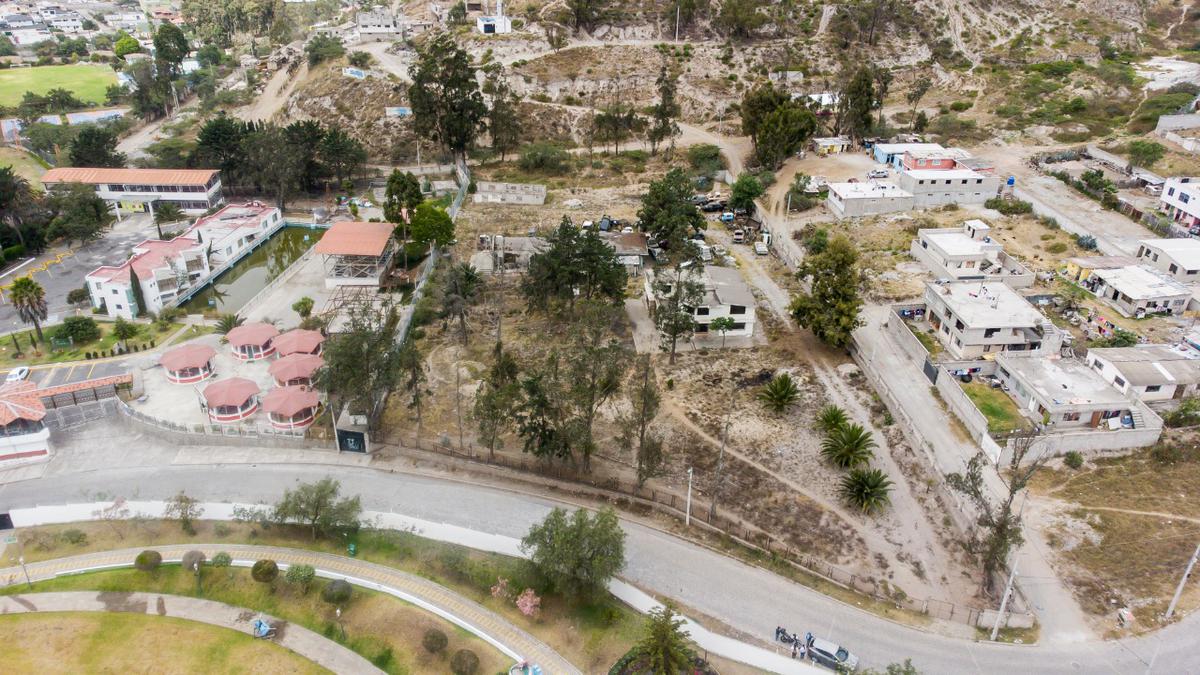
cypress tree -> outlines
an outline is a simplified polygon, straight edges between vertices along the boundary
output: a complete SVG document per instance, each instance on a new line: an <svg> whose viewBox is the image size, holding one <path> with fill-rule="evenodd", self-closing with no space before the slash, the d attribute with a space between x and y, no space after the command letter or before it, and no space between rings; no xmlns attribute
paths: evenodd
<svg viewBox="0 0 1200 675"><path fill-rule="evenodd" d="M140 316L147 310L140 284L140 280L131 264L130 277L130 281L132 290L133 300L136 306L131 308L131 316Z"/></svg>

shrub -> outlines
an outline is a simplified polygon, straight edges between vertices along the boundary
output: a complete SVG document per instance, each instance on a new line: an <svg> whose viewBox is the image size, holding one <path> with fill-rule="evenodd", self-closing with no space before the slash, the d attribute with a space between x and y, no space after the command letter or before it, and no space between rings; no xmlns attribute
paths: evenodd
<svg viewBox="0 0 1200 675"><path fill-rule="evenodd" d="M1064 253L1067 249L1067 245L1063 242L1056 242L1046 247L1046 250L1050 253L1055 254L1059 254Z"/></svg>
<svg viewBox="0 0 1200 675"><path fill-rule="evenodd" d="M274 581L278 576L279 570L276 562L269 559L263 559L255 562L251 570L251 576L255 581L268 584Z"/></svg>
<svg viewBox="0 0 1200 675"><path fill-rule="evenodd" d="M214 525L213 530L215 535L219 537L225 537L231 534L231 529L227 524L218 522Z"/></svg>
<svg viewBox="0 0 1200 675"><path fill-rule="evenodd" d="M1092 251L1097 249L1097 241L1093 235L1074 235L1076 243L1082 250Z"/></svg>
<svg viewBox="0 0 1200 675"><path fill-rule="evenodd" d="M315 570L312 566L303 564L297 564L289 567L285 575L285 581L290 585L296 586L300 588L302 593L307 593L311 584L315 577Z"/></svg>
<svg viewBox="0 0 1200 675"><path fill-rule="evenodd" d="M474 675L478 672L479 666L479 658L473 651L465 649L460 649L453 655L450 665L451 671L456 675Z"/></svg>
<svg viewBox="0 0 1200 675"><path fill-rule="evenodd" d="M162 564L162 557L159 552L152 550L145 550L137 555L134 562L135 569L145 572L150 572L155 570Z"/></svg>
<svg viewBox="0 0 1200 675"><path fill-rule="evenodd" d="M343 580L334 580L325 586L322 592L322 599L329 604L340 605L344 605L351 599L353 592L351 585L347 582Z"/></svg>
<svg viewBox="0 0 1200 675"><path fill-rule="evenodd" d="M92 317L82 316L71 316L64 319L60 325L55 328L53 336L58 339L71 339L75 345L96 341L100 338L101 332L97 322Z"/></svg>
<svg viewBox="0 0 1200 675"><path fill-rule="evenodd" d="M198 550L191 550L184 555L181 561L181 565L186 571L198 572L205 560L205 554Z"/></svg>
<svg viewBox="0 0 1200 675"><path fill-rule="evenodd" d="M1068 451L1064 457L1064 464L1072 469L1078 470L1083 466L1084 462L1083 455L1077 451Z"/></svg>
<svg viewBox="0 0 1200 675"><path fill-rule="evenodd" d="M699 144L688 147L687 156L690 166L699 173L707 175L715 173L723 168L723 164L719 147L712 144Z"/></svg>
<svg viewBox="0 0 1200 675"><path fill-rule="evenodd" d="M422 641L422 645L426 651L432 654L436 654L441 652L448 646L448 639L445 633L435 628L431 628L425 632Z"/></svg>
<svg viewBox="0 0 1200 675"><path fill-rule="evenodd" d="M372 54L364 51L354 51L349 54L348 59L350 65L360 68L366 68L370 66L373 60Z"/></svg>
<svg viewBox="0 0 1200 675"><path fill-rule="evenodd" d="M63 541L69 544L79 546L86 545L88 539L87 534L80 530L76 529L70 529L63 531L60 535Z"/></svg>
<svg viewBox="0 0 1200 675"><path fill-rule="evenodd" d="M1033 212L1033 207L1031 203L1025 201L1014 199L1003 199L998 197L994 197L985 202L985 208L993 209L1005 215L1016 215L1029 214Z"/></svg>
<svg viewBox="0 0 1200 675"><path fill-rule="evenodd" d="M525 171L534 171L556 175L564 173L569 169L570 161L570 154L564 149L551 143L540 142L528 145L522 151L518 160L518 166Z"/></svg>
<svg viewBox="0 0 1200 675"><path fill-rule="evenodd" d="M232 563L232 558L227 552L221 551L214 555L211 562L213 567L229 567Z"/></svg>
<svg viewBox="0 0 1200 675"><path fill-rule="evenodd" d="M1165 424L1170 427L1183 427L1193 425L1200 421L1200 398L1193 396L1183 399L1177 408L1163 416Z"/></svg>
<svg viewBox="0 0 1200 675"><path fill-rule="evenodd" d="M81 304L89 301L90 297L89 291L85 288L77 288L70 291L67 296L67 302L70 304Z"/></svg>
<svg viewBox="0 0 1200 675"><path fill-rule="evenodd" d="M372 664L381 669L387 671L394 661L394 655L392 649L389 647L385 647L381 652L371 659Z"/></svg>
<svg viewBox="0 0 1200 675"><path fill-rule="evenodd" d="M21 244L18 244L13 246L3 248L3 256L4 260L12 260L16 258L24 256L26 254L26 250L25 246Z"/></svg>

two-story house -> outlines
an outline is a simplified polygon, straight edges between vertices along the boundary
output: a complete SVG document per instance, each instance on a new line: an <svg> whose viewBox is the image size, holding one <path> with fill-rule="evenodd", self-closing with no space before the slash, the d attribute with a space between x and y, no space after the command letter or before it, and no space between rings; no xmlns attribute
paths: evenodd
<svg viewBox="0 0 1200 675"><path fill-rule="evenodd" d="M910 254L925 265L938 278L954 280L979 280L1000 282L1015 288L1026 288L1034 283L1034 275L1018 261L1005 253L1001 245L989 237L991 227L981 220L971 219L958 228L920 229L910 248Z"/></svg>
<svg viewBox="0 0 1200 675"><path fill-rule="evenodd" d="M1062 335L1049 320L1010 287L1002 283L973 281L928 282L925 294L926 318L948 353L955 359L978 359L995 352L1041 350L1047 353L1058 353L1062 343Z"/></svg>
<svg viewBox="0 0 1200 675"><path fill-rule="evenodd" d="M103 266L86 275L85 282L94 308L102 308L109 317L131 319L143 312L159 312L179 294L210 274L205 246L192 237L184 235L168 241L146 240L135 246L131 258L120 266ZM134 291L134 282L139 285L140 293Z"/></svg>
<svg viewBox="0 0 1200 675"><path fill-rule="evenodd" d="M1200 227L1200 177L1173 177L1166 180L1163 187L1160 207L1172 220L1187 229Z"/></svg>
<svg viewBox="0 0 1200 675"><path fill-rule="evenodd" d="M753 335L756 320L755 300L749 286L736 269L716 266L705 266L701 268L694 268L689 272L695 280L703 284L704 290L701 302L692 309L697 334L709 334L711 321L719 317L729 317L733 319L733 327L724 334L728 337ZM645 285L645 297L652 314L657 304L659 293L669 294L673 291L670 286L655 288L656 270L647 271Z"/></svg>

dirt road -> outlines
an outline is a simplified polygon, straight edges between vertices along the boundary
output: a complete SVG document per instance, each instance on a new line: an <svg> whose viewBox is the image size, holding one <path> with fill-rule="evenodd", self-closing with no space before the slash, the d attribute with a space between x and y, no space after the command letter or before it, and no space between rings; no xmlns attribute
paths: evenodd
<svg viewBox="0 0 1200 675"><path fill-rule="evenodd" d="M306 79L308 72L307 62L301 62L300 66L293 72L286 68L279 68L268 82L262 93L251 104L238 109L234 114L240 119L247 121L269 121L285 104L298 84Z"/></svg>

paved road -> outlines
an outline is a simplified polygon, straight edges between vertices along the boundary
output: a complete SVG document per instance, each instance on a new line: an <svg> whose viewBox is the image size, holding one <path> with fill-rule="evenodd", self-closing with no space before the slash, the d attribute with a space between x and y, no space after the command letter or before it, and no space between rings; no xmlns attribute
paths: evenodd
<svg viewBox="0 0 1200 675"><path fill-rule="evenodd" d="M141 593L54 592L25 594L0 597L0 614L30 614L44 612L118 612L172 617L212 625L245 633L251 633L250 621L256 612L213 601L182 596ZM279 627L275 643L335 673L384 673L359 654L305 628L263 614L273 626Z"/></svg>
<svg viewBox="0 0 1200 675"><path fill-rule="evenodd" d="M645 590L671 598L751 635L768 641L777 624L836 640L861 655L865 666L878 667L909 657L923 673L991 673L1009 671L1032 673L1089 672L1144 673L1157 648L1161 647L1156 672L1200 672L1200 650L1194 649L1195 618L1168 628L1148 639L1024 647L978 643L926 633L893 623L844 604L799 585L641 525L625 522L628 563L622 577ZM362 496L364 507L516 538L546 514L554 503L545 499L442 480L367 469L305 465L253 464L206 466L150 466L114 468L28 480L0 487L0 513L16 507L95 500L98 494L117 495L132 499L164 499L181 490L204 501L272 501L297 481L313 481L331 473L342 481L345 491ZM123 445L154 445L149 439L104 438L96 441ZM169 456L169 449L161 448L158 458Z"/></svg>

